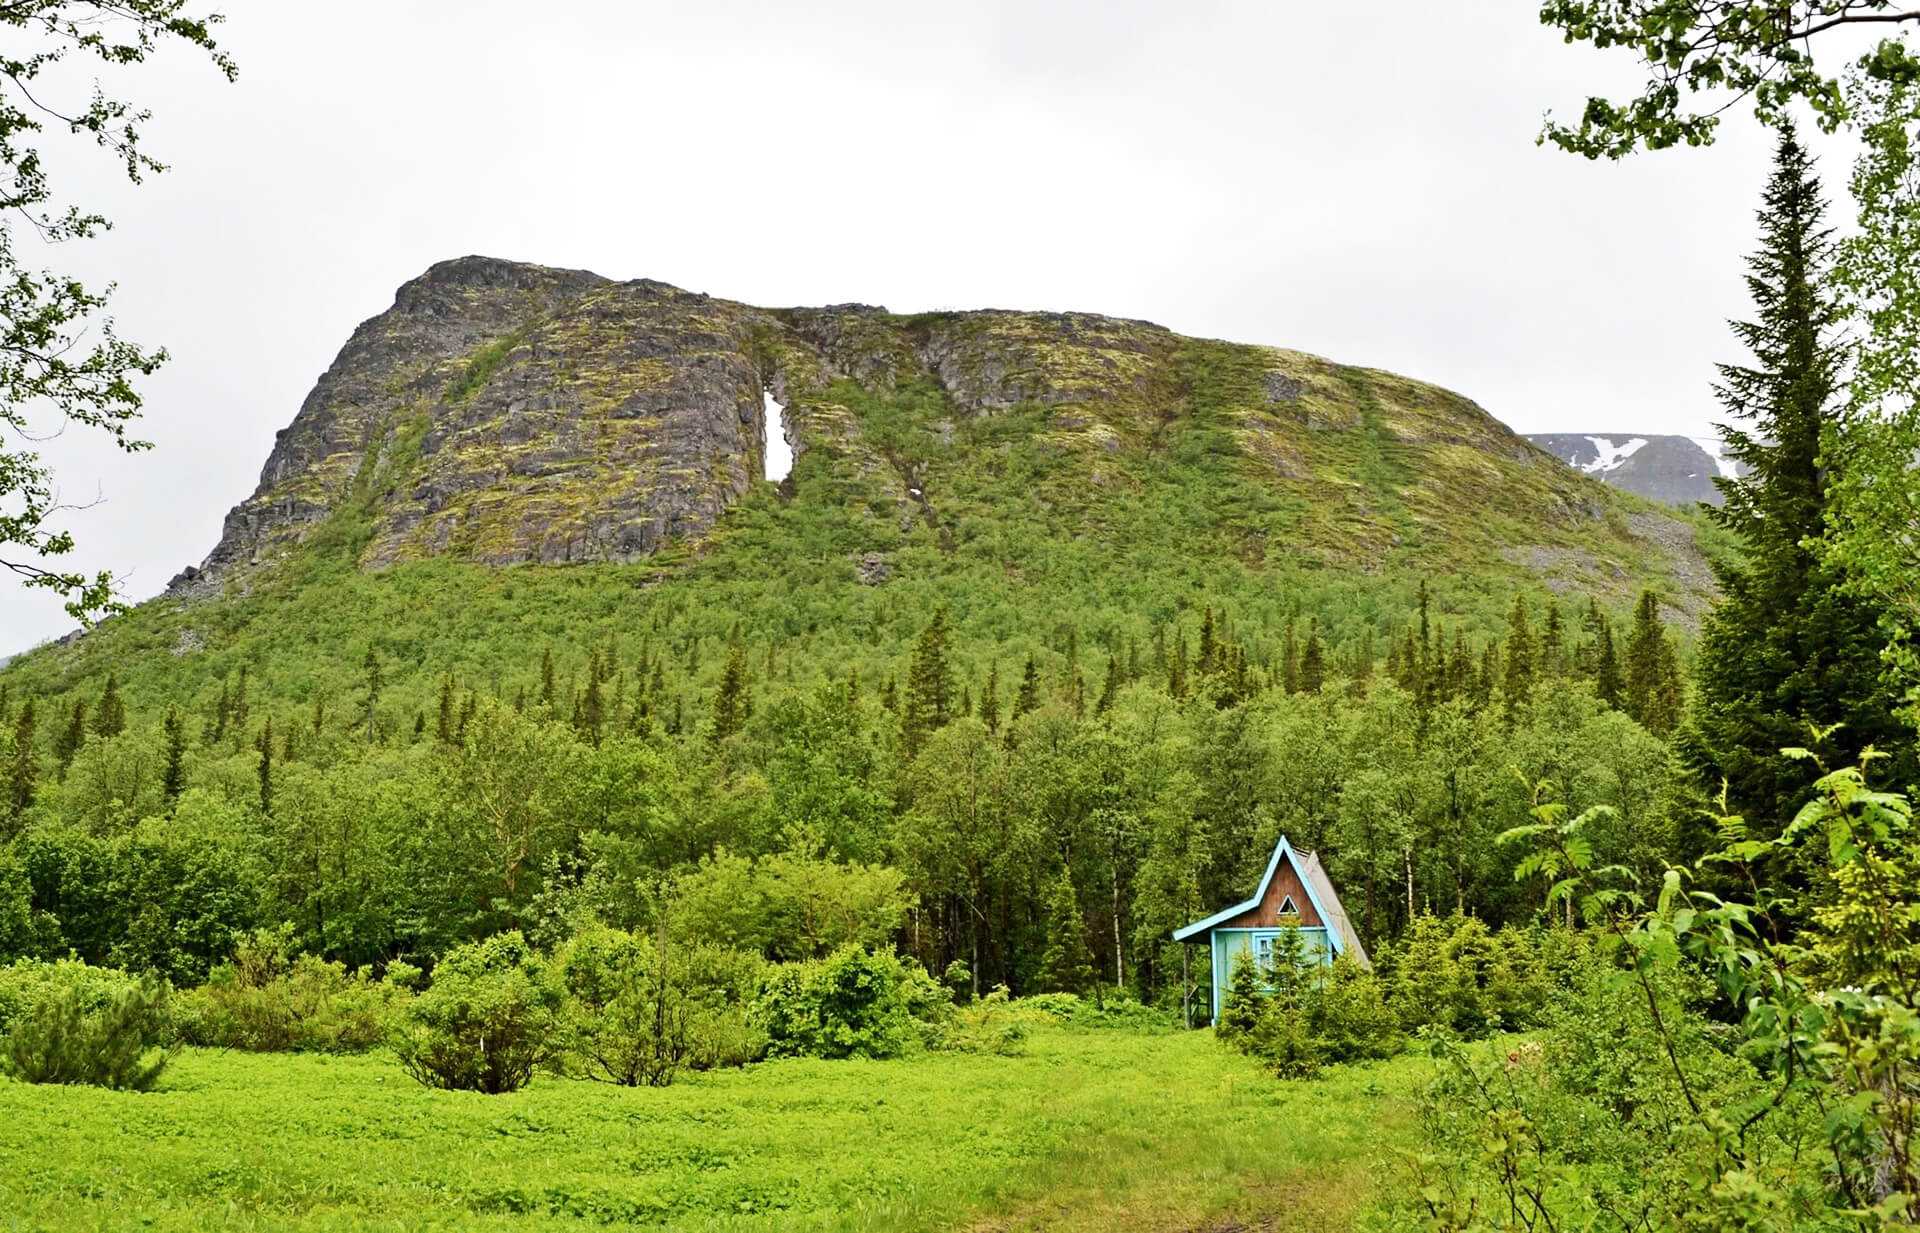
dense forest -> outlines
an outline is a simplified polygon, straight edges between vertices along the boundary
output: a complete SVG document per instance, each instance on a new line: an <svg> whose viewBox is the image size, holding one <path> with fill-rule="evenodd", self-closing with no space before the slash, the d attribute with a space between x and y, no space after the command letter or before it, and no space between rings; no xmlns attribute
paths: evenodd
<svg viewBox="0 0 1920 1233"><path fill-rule="evenodd" d="M85 629L0 664L0 1159L0 1199L53 1228L78 1218L372 1223L577 1220L696 1227L941 1228L1022 1203L1031 1228L1111 1194L1151 1227L1211 1228L1255 1210L1378 1230L1882 1230L1920 1224L1920 843L1911 798L1920 785L1920 273L1920 65L1898 34L1920 19L1879 0L1784 4L1557 1L1539 15L1571 41L1638 54L1646 90L1546 124L1541 141L1592 159L1711 142L1725 109L1693 113L1696 94L1733 89L1772 141L1745 292L1716 388L1729 460L1717 507L1673 512L1573 473L1460 396L1391 374L1084 313L765 309L654 284L477 257L436 264L353 334L200 565L145 604L117 603L111 577L64 572L51 469L28 448L0 452L5 568L68 597ZM103 335L91 358L63 359L105 298L21 272L0 236L13 345L0 345L0 426L30 442L24 406L50 406L122 443L159 356ZM1173 933L1252 894L1283 839L1319 860L1368 956L1310 950L1292 908L1225 971ZM0 72L17 88L69 52L129 67L170 39L232 64L178 0L108 5L130 42L105 41L89 6L42 0L33 28L67 50ZM55 210L38 158L7 143L41 129L0 87L0 157L42 235L85 239L106 220ZM1856 136L1851 227L1837 228L1809 132ZM136 112L101 95L76 121L143 176ZM1894 32L1835 78L1814 67L1814 37L1861 24ZM800 447L791 476L756 477L775 430Z"/></svg>

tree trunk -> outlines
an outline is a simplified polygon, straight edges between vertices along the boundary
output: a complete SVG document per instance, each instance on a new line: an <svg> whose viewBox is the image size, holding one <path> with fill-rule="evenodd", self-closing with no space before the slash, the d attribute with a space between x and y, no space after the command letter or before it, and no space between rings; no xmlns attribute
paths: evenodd
<svg viewBox="0 0 1920 1233"><path fill-rule="evenodd" d="M1112 933L1114 949L1115 973L1115 983L1117 987L1123 987L1125 982L1122 943L1121 912L1121 894L1117 860L1112 865Z"/></svg>

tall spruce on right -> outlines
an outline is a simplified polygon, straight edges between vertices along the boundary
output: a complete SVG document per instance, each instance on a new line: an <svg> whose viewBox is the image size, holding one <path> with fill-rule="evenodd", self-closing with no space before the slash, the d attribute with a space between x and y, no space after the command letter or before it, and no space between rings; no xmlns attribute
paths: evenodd
<svg viewBox="0 0 1920 1233"><path fill-rule="evenodd" d="M1782 133L1760 211L1761 244L1747 262L1755 320L1732 324L1737 337L1751 354L1751 365L1722 364L1716 394L1732 421L1723 427L1728 454L1746 467L1744 476L1716 479L1725 503L1708 515L1741 540L1740 558L1715 564L1723 597L1706 619L1699 648L1698 689L1680 748L1711 792L1726 782L1730 807L1762 833L1778 832L1806 797L1810 768L1779 751L1810 743L1808 724L1843 724L1826 752L1833 761L1852 761L1867 744L1897 756L1883 771L1902 784L1912 777L1911 743L1894 720L1894 699L1883 680L1876 620L1811 545L1824 536L1830 476L1822 453L1823 437L1839 416L1838 308L1825 283L1833 247L1813 160L1790 129Z"/></svg>

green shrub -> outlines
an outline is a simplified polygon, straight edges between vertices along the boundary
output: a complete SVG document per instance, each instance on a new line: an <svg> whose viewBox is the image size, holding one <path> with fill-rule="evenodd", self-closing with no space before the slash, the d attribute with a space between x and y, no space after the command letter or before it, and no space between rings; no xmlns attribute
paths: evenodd
<svg viewBox="0 0 1920 1233"><path fill-rule="evenodd" d="M748 1021L747 1006L759 965L755 955L712 947L674 947L665 932L650 938L599 926L578 934L556 958L567 998L563 1018L565 1061L569 1069L589 1077L628 1086L666 1086L683 1065L701 1068L742 1064L758 1055L764 1044Z"/></svg>
<svg viewBox="0 0 1920 1233"><path fill-rule="evenodd" d="M1314 1031L1309 1014L1278 999L1272 999L1262 1010L1253 1028L1243 1039L1243 1049L1269 1064L1281 1078L1309 1078L1317 1074L1326 1054L1324 1044Z"/></svg>
<svg viewBox="0 0 1920 1233"><path fill-rule="evenodd" d="M1388 1000L1403 1030L1410 1033L1432 1026L1471 1040L1498 1030L1534 1026L1540 1022L1556 978L1564 978L1570 944L1554 936L1565 931L1549 931L1545 943L1528 930L1506 929L1496 933L1474 918L1417 916L1397 944L1382 954L1382 969L1388 973ZM1550 965L1543 957L1542 946L1551 946L1555 957Z"/></svg>
<svg viewBox="0 0 1920 1233"><path fill-rule="evenodd" d="M1019 1005L1030 1010L1042 1012L1059 1021L1076 1027L1109 1028L1138 1031L1172 1031L1176 1024L1176 1017L1167 1010L1143 1005L1124 991L1108 988L1099 1001L1068 993L1046 993L1020 998Z"/></svg>
<svg viewBox="0 0 1920 1233"><path fill-rule="evenodd" d="M1339 956L1309 998L1310 1022L1319 1050L1328 1062L1348 1062L1392 1057L1405 1046L1397 1019L1386 1001L1384 982L1375 974L1344 956Z"/></svg>
<svg viewBox="0 0 1920 1233"><path fill-rule="evenodd" d="M154 976L136 978L115 970L90 967L73 959L52 963L21 962L0 971L0 1067L13 1076L32 1083L86 1084L142 1092L154 1086L172 1056L167 984Z"/></svg>
<svg viewBox="0 0 1920 1233"><path fill-rule="evenodd" d="M1004 986L1000 986L957 1012L928 1036L929 1047L942 1051L1015 1057L1023 1053L1029 1023L1036 1019L1051 1019L1057 1017L1050 1011L1031 1005L1032 999L1024 999L1017 1003L1011 1000Z"/></svg>
<svg viewBox="0 0 1920 1233"><path fill-rule="evenodd" d="M766 1032L769 1056L854 1057L885 1058L899 1056L916 1038L916 1012L922 1021L952 1010L947 991L916 965L907 965L891 954L846 946L824 959L778 966L762 982L754 1017Z"/></svg>
<svg viewBox="0 0 1920 1233"><path fill-rule="evenodd" d="M407 1073L428 1087L498 1093L516 1090L528 1083L536 1067L553 1057L559 1042L559 1013L563 997L547 966L517 930L454 949L441 958L429 988L409 1003L390 1039Z"/></svg>
<svg viewBox="0 0 1920 1233"><path fill-rule="evenodd" d="M1216 1036L1223 1041L1237 1044L1248 1037L1259 1024L1265 1000L1258 963L1249 952L1243 951L1236 957L1215 1026Z"/></svg>
<svg viewBox="0 0 1920 1233"><path fill-rule="evenodd" d="M374 982L363 973L349 974L343 965L306 954L290 960L285 953L286 934L258 931L239 944L231 961L214 969L206 985L179 995L176 1017L186 1043L263 1052L294 1051L361 1052L380 1044L409 995L395 981Z"/></svg>

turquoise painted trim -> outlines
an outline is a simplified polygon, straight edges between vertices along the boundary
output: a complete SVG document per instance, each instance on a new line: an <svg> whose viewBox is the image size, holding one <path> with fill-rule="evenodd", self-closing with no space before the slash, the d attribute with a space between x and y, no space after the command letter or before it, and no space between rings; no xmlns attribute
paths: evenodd
<svg viewBox="0 0 1920 1233"><path fill-rule="evenodd" d="M1323 925L1333 920L1314 891L1311 881L1302 872L1286 836L1282 834L1254 895L1248 899L1175 931L1172 935L1173 940L1183 942L1199 934L1213 929L1226 920L1257 907L1264 897L1284 855ZM1344 953L1345 943L1336 930L1328 929L1330 945L1334 954Z"/></svg>
<svg viewBox="0 0 1920 1233"><path fill-rule="evenodd" d="M1184 941L1237 915L1258 906L1278 868L1283 853L1290 853L1288 842L1283 833L1253 897L1222 910L1200 921L1191 924L1175 931L1172 936L1174 941ZM1297 876L1298 870L1297 863L1294 867Z"/></svg>

